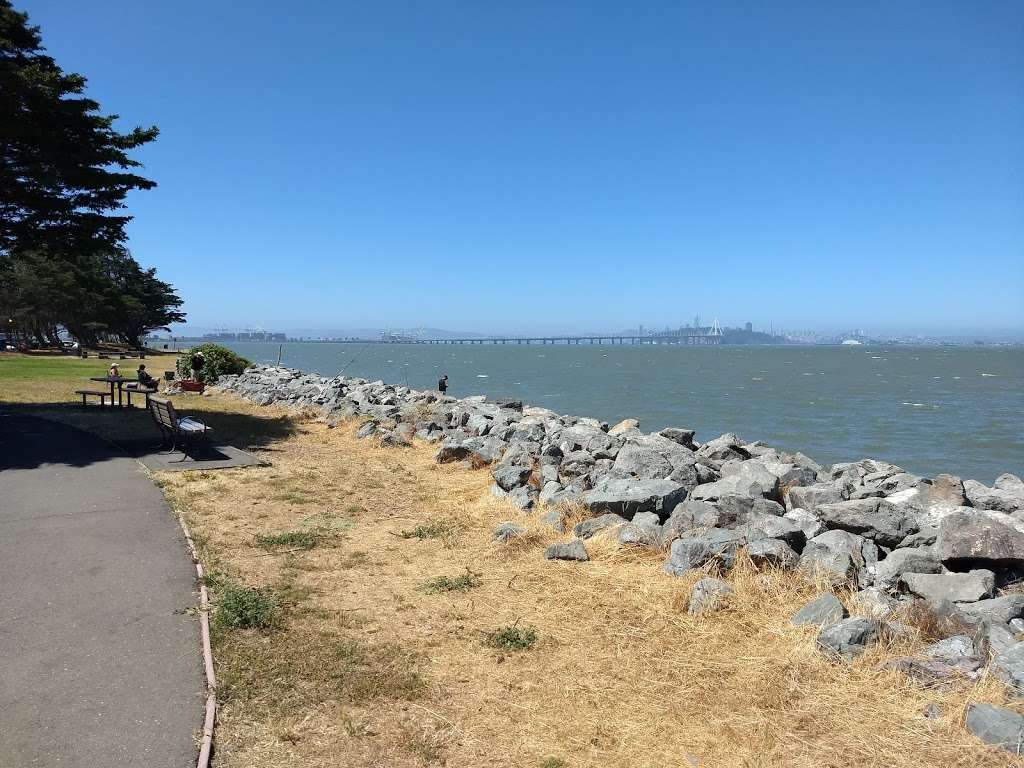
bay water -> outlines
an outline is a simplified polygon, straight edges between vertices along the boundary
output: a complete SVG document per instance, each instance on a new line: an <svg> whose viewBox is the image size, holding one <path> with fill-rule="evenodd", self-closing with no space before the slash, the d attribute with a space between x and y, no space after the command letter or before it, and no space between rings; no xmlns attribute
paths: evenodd
<svg viewBox="0 0 1024 768"><path fill-rule="evenodd" d="M699 441L732 431L748 441L759 440L788 451L802 451L824 465L868 457L888 460L924 477L947 472L989 483L1005 471L1024 476L1024 347L801 346L722 346L718 347L595 345L437 345L237 342L227 345L254 362L277 363L326 376L342 374L432 390L443 373L449 376L449 394L515 398L565 414L595 417L613 424L624 418L638 418L645 432L673 426L695 429Z"/></svg>

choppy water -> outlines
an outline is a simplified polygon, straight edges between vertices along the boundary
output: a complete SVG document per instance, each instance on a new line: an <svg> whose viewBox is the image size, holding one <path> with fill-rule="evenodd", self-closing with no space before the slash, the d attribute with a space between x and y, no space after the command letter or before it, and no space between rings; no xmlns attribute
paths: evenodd
<svg viewBox="0 0 1024 768"><path fill-rule="evenodd" d="M1024 349L957 347L835 347L499 346L357 345L318 343L284 343L282 364L330 376L343 373L422 389L434 387L441 373L449 374L450 394L513 397L563 413L596 417L609 422L636 417L645 431L675 426L697 429L697 439L708 439L728 431L790 450L800 450L824 464L869 456L891 461L927 477L944 471L990 483L1003 471L1024 475ZM230 346L254 362L277 362L279 344L239 343Z"/></svg>

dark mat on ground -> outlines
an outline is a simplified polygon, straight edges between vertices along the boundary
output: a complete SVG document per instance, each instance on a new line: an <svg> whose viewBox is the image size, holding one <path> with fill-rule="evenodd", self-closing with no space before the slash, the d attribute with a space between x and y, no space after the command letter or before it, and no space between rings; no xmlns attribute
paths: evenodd
<svg viewBox="0 0 1024 768"><path fill-rule="evenodd" d="M232 446L207 444L207 445L198 444L188 448L187 454L179 450L164 452L155 450L150 453L132 452L136 459L152 471L212 470L265 465L265 463L255 456Z"/></svg>

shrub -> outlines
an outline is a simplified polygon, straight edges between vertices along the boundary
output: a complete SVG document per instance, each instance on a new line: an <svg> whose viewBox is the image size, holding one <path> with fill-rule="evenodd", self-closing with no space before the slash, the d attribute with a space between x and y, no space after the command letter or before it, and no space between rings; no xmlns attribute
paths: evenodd
<svg viewBox="0 0 1024 768"><path fill-rule="evenodd" d="M281 615L278 601L269 591L235 584L227 584L217 600L214 615L214 625L220 629L242 629L246 628L271 629L279 624Z"/></svg>
<svg viewBox="0 0 1024 768"><path fill-rule="evenodd" d="M219 377L226 375L238 375L251 365L250 361L238 355L231 350L216 344L208 343L197 346L182 354L177 361L177 373L183 377L193 377L207 384L215 383ZM196 353L202 353L204 360L204 365L200 371L193 371L192 361Z"/></svg>
<svg viewBox="0 0 1024 768"><path fill-rule="evenodd" d="M485 644L491 647L506 650L525 650L531 648L537 640L537 634L533 629L521 628L514 626L508 626L486 634L484 640Z"/></svg>
<svg viewBox="0 0 1024 768"><path fill-rule="evenodd" d="M467 591L479 585L480 581L476 573L468 572L457 577L439 576L425 583L422 588L427 594L436 594L444 592L459 591Z"/></svg>
<svg viewBox="0 0 1024 768"><path fill-rule="evenodd" d="M448 538L454 535L458 529L458 525L455 520L445 519L431 519L408 530L403 530L397 535L401 538L406 539L416 538L421 540L439 538Z"/></svg>
<svg viewBox="0 0 1024 768"><path fill-rule="evenodd" d="M318 534L307 531L291 531L277 534L258 534L255 539L257 544L263 547L270 548L278 546L289 546L304 549L312 549L318 543Z"/></svg>

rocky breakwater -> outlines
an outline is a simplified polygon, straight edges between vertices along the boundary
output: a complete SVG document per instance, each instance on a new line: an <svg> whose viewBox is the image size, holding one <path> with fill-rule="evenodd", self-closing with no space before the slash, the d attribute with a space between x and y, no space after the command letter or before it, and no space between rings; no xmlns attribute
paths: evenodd
<svg viewBox="0 0 1024 768"><path fill-rule="evenodd" d="M742 549L757 566L800 570L826 579L838 590L848 590L861 615L849 616L842 602L829 593L806 606L792 621L815 627L823 653L848 660L888 633L906 631L894 617L904 608L924 606L951 634L916 657L891 660L886 665L931 684L962 675L977 677L986 668L1024 697L1024 595L1012 588L1024 578L1024 482L1012 473L1000 476L992 487L946 474L925 479L886 461L866 459L823 467L809 457L729 434L699 443L692 429L672 428L645 434L634 419L612 426L592 418L567 416L513 401L489 401L483 397L454 398L427 391L345 377L326 378L279 367L253 367L238 376L224 377L215 387L263 405L275 404L316 410L330 426L358 416L366 419L357 434L392 447L409 446L414 438L438 444L437 461L489 469L495 481L491 491L525 512L540 511L545 521L562 531L561 506L572 502L590 515L572 529L572 540L549 548L547 558L586 561L586 540L598 534L615 536L622 545L664 551L666 572L678 576L700 568L726 574ZM1024 736L1024 719L1009 710L978 704L967 716L967 725L979 738L1014 749ZM699 581L690 603L706 614L728 598L728 584ZM505 524L500 540L514 536L515 525Z"/></svg>

